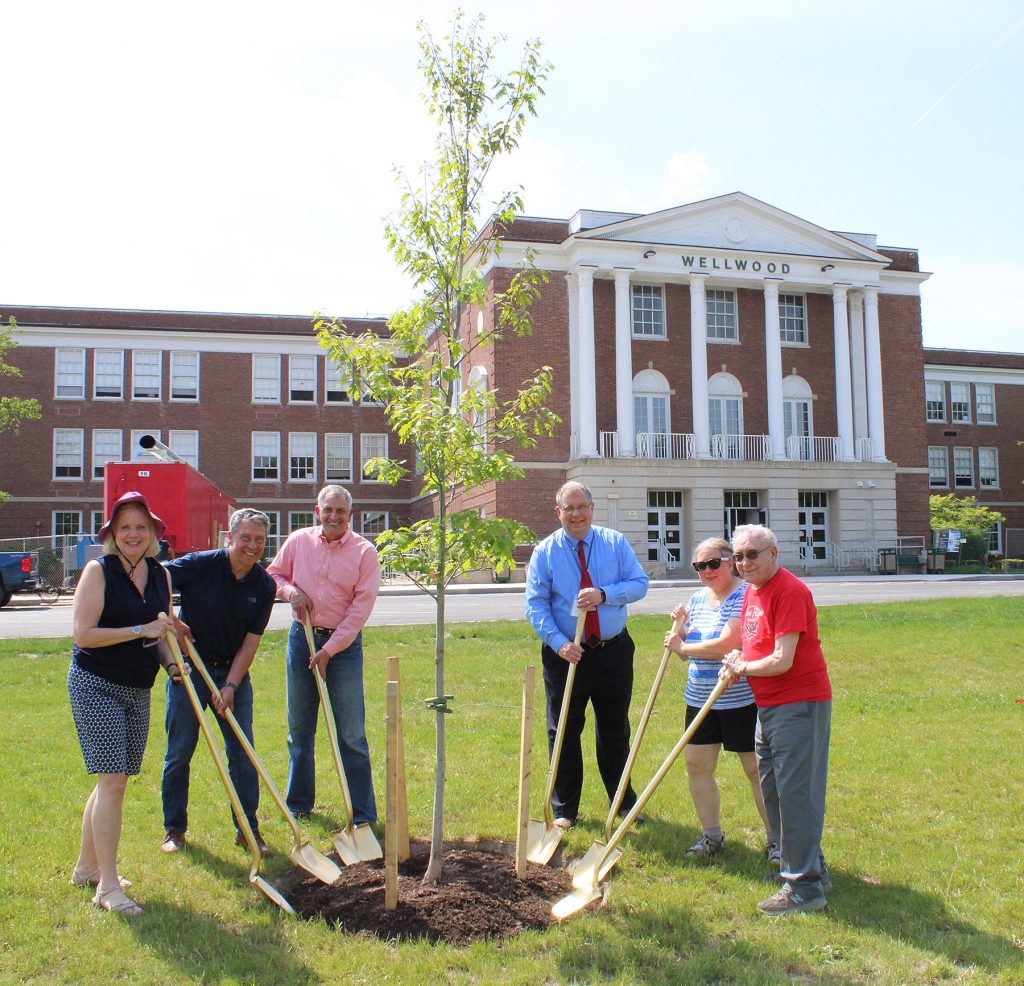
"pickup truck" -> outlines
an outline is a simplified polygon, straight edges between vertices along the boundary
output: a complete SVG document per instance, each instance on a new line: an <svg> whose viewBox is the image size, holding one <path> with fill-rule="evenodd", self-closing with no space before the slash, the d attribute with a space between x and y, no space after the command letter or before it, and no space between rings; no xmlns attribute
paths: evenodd
<svg viewBox="0 0 1024 986"><path fill-rule="evenodd" d="M31 592L36 590L39 584L38 552L0 552L0 609L8 603L15 592Z"/></svg>

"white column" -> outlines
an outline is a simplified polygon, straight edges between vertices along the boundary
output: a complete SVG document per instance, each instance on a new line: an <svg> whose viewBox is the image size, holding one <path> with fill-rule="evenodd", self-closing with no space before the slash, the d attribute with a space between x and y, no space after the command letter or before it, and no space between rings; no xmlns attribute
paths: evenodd
<svg viewBox="0 0 1024 986"><path fill-rule="evenodd" d="M567 289L569 366L570 422L570 433L574 440L578 441L580 423L579 422L580 383L579 374L579 331L578 288L575 273L571 271L565 274Z"/></svg>
<svg viewBox="0 0 1024 986"><path fill-rule="evenodd" d="M849 294L849 313L854 429L855 442L868 436L864 337L863 296L858 290Z"/></svg>
<svg viewBox="0 0 1024 986"><path fill-rule="evenodd" d="M864 291L864 312L865 356L867 388L868 422L872 448L872 456L875 461L885 461L885 431L881 359L877 296L878 290L876 286L865 286Z"/></svg>
<svg viewBox="0 0 1024 986"><path fill-rule="evenodd" d="M579 450L581 458L598 457L596 415L596 385L593 290L594 268L580 267L576 273L578 285L579 351L578 363L580 384L579 389Z"/></svg>
<svg viewBox="0 0 1024 986"><path fill-rule="evenodd" d="M618 456L635 456L635 435L633 390L630 270L618 269L614 272L615 288L615 348L616 370L616 419Z"/></svg>
<svg viewBox="0 0 1024 986"><path fill-rule="evenodd" d="M694 453L697 458L706 459L710 457L707 354L707 318L705 294L705 282L707 275L691 273L689 278L691 326L691 380Z"/></svg>
<svg viewBox="0 0 1024 986"><path fill-rule="evenodd" d="M854 458L853 451L853 422L849 331L847 304L848 285L835 284L833 288L834 342L834 362L835 372L837 425L841 460L850 461Z"/></svg>
<svg viewBox="0 0 1024 986"><path fill-rule="evenodd" d="M786 459L783 404L781 341L779 310L779 279L769 279L764 280L765 338L766 364L765 369L770 456L774 460Z"/></svg>

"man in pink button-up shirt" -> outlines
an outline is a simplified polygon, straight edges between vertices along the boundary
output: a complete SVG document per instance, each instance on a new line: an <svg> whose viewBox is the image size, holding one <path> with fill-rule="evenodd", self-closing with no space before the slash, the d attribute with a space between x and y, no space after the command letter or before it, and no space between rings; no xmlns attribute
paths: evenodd
<svg viewBox="0 0 1024 986"><path fill-rule="evenodd" d="M291 604L294 618L288 640L286 685L290 768L286 800L293 813L300 816L313 812L315 797L315 735L320 702L312 672L323 674L333 708L340 748L353 805L355 824L375 822L376 807L365 724L361 631L372 610L381 580L379 560L373 544L350 529L352 499L347 489L329 484L320 491L314 511L319 525L291 533L267 569L277 585L277 596ZM313 623L315 654L310 656L302 626L307 612Z"/></svg>

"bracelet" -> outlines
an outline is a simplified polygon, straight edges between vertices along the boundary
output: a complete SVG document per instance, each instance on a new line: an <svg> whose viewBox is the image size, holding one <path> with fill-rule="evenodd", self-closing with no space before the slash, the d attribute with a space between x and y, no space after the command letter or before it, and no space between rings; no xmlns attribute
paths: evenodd
<svg viewBox="0 0 1024 986"><path fill-rule="evenodd" d="M222 686L222 690L225 688L230 688L237 691L238 686L232 682L228 681Z"/></svg>

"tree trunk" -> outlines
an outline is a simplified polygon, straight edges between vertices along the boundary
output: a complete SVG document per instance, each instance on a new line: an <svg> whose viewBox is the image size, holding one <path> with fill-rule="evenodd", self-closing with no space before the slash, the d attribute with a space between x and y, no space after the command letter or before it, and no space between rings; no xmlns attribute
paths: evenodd
<svg viewBox="0 0 1024 986"><path fill-rule="evenodd" d="M435 737L436 765L430 854L427 867L422 880L423 883L435 883L441 878L443 870L443 847L444 801L446 773L446 714L442 707L436 710ZM440 545L436 589L435 658L435 694L443 706L445 690L444 660L445 654L445 570L447 555L444 524L446 515L445 490L439 492L439 505Z"/></svg>

